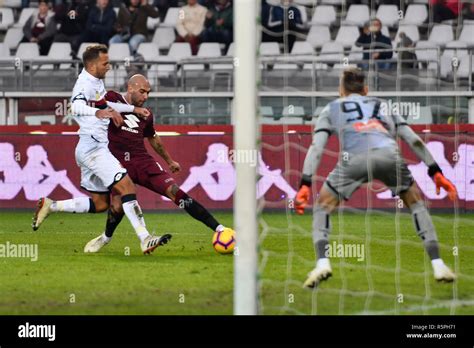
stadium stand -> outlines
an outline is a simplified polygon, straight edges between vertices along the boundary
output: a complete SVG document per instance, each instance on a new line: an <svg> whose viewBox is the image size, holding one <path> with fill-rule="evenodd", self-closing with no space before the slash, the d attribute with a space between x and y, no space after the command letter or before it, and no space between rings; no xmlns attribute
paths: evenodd
<svg viewBox="0 0 474 348"><path fill-rule="evenodd" d="M261 43L259 52L262 58L262 91L275 91L334 92L340 70L349 65L359 65L364 64L361 47L354 46L363 26L372 18L379 18L383 24L382 33L391 40L394 53L388 70L380 70L375 63L369 66L371 70L370 80L374 91L472 91L474 32L474 21L460 14L458 19L435 24L428 22L432 15L432 8L426 0L406 0L400 6L380 1L370 5L340 0L296 0L292 2L301 13L304 30L296 34L296 41L290 53L284 54L285 47L278 35L266 42ZM154 88L162 92L197 91L208 92L232 92L233 44L227 49L225 45L214 42L201 42L196 55L192 53L188 42L177 42L176 27L180 9L187 1L177 1L156 19L147 18L148 40L140 45L136 55L132 56L126 44L111 44L109 53L113 69L107 74L106 83L109 88L120 88L129 74L143 67ZM20 1L6 0L0 9L0 85L4 91L33 91L39 84L44 91L70 91L77 73L82 67L80 59L89 42L82 42L76 56L71 56L70 44L55 42L46 56L39 57L36 44L21 42L23 37L22 26L36 10L36 2L32 2L30 7L22 8ZM284 106L264 105L272 108L273 119L283 116ZM400 33L405 33L412 43L412 47L400 47ZM416 61L407 62L403 50L413 53ZM309 115L314 107L312 102L302 106ZM279 0L267 1L269 6L282 6ZM433 109L433 120L439 122L440 113ZM117 10L121 2L116 0L112 5ZM15 58L19 58L22 64L15 63ZM19 82L12 83L14 77Z"/></svg>

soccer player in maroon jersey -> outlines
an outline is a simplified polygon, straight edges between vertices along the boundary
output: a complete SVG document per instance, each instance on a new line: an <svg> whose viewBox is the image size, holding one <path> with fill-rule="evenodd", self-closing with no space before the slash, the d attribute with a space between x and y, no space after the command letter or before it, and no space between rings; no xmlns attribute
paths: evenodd
<svg viewBox="0 0 474 348"><path fill-rule="evenodd" d="M112 122L108 128L109 148L111 152L127 170L128 174L134 183L140 185L169 198L178 206L182 208L194 218L218 233L226 228L221 224L198 202L180 189L174 180L146 150L144 140L146 138L154 150L168 165L172 173L180 171L180 166L178 162L174 161L164 146L160 138L156 133L153 126L153 114L146 117L133 113L122 113L124 124L117 127ZM148 80L142 75L136 74L129 79L126 94L122 95L113 91L107 92L105 99L112 102L128 104L140 107L146 102L151 89ZM104 246L109 243L116 228L122 219L124 214L119 197L113 197L108 216L104 233L90 241L85 247L84 252L97 252Z"/></svg>

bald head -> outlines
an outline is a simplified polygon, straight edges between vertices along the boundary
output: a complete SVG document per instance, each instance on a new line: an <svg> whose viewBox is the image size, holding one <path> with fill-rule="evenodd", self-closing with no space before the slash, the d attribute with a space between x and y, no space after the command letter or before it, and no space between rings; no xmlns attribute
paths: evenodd
<svg viewBox="0 0 474 348"><path fill-rule="evenodd" d="M134 74L129 80L127 86L127 91L126 98L129 103L135 106L141 107L145 103L148 98L148 95L151 90L150 84L146 77L140 74Z"/></svg>

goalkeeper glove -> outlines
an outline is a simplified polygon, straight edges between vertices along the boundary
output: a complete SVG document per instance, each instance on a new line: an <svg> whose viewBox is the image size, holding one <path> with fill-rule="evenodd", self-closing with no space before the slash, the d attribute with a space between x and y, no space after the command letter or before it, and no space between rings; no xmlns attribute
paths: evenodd
<svg viewBox="0 0 474 348"><path fill-rule="evenodd" d="M437 164L434 164L429 167L428 173L434 182L436 186L436 194L439 195L441 186L448 194L448 197L453 201L457 199L457 191L453 183L446 178L443 174L440 168Z"/></svg>
<svg viewBox="0 0 474 348"><path fill-rule="evenodd" d="M309 180L303 176L301 183L300 188L295 198L295 210L298 215L303 215L304 213L304 209L308 204L310 195L311 187L311 182L310 178Z"/></svg>

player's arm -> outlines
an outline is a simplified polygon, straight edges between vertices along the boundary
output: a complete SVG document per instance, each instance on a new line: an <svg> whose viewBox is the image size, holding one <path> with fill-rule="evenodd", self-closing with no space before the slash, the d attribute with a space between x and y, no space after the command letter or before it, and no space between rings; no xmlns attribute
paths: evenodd
<svg viewBox="0 0 474 348"><path fill-rule="evenodd" d="M91 106L87 105L87 98L81 93L73 97L71 105L71 111L74 115L79 116L91 116L93 115L100 119L105 119L107 118L112 119L113 122L117 127L123 124L123 120L120 114L116 111L110 107L103 109L96 108Z"/></svg>
<svg viewBox="0 0 474 348"><path fill-rule="evenodd" d="M300 187L295 199L295 209L297 214L303 214L305 206L308 204L310 196L313 175L316 171L318 167L323 154L324 149L327 143L328 139L332 132L329 117L329 104L323 110L319 116L316 125L312 143L307 152L304 162L301 182Z"/></svg>
<svg viewBox="0 0 474 348"><path fill-rule="evenodd" d="M432 156L422 139L415 133L405 121L397 123L397 134L401 139L407 143L416 156L428 166L428 174L432 179L436 185L436 191L439 195L441 187L446 190L450 199L455 200L457 196L457 192L455 186L446 178L444 176L441 169Z"/></svg>
<svg viewBox="0 0 474 348"><path fill-rule="evenodd" d="M123 103L119 103L115 102L107 101L107 105L119 113L135 113L145 118L149 116L151 112L147 109L142 107L138 107L131 105Z"/></svg>
<svg viewBox="0 0 474 348"><path fill-rule="evenodd" d="M171 171L173 173L180 171L180 167L179 163L174 161L166 149L161 139L156 132L153 136L147 137L148 140L150 144L156 153L168 164Z"/></svg>

